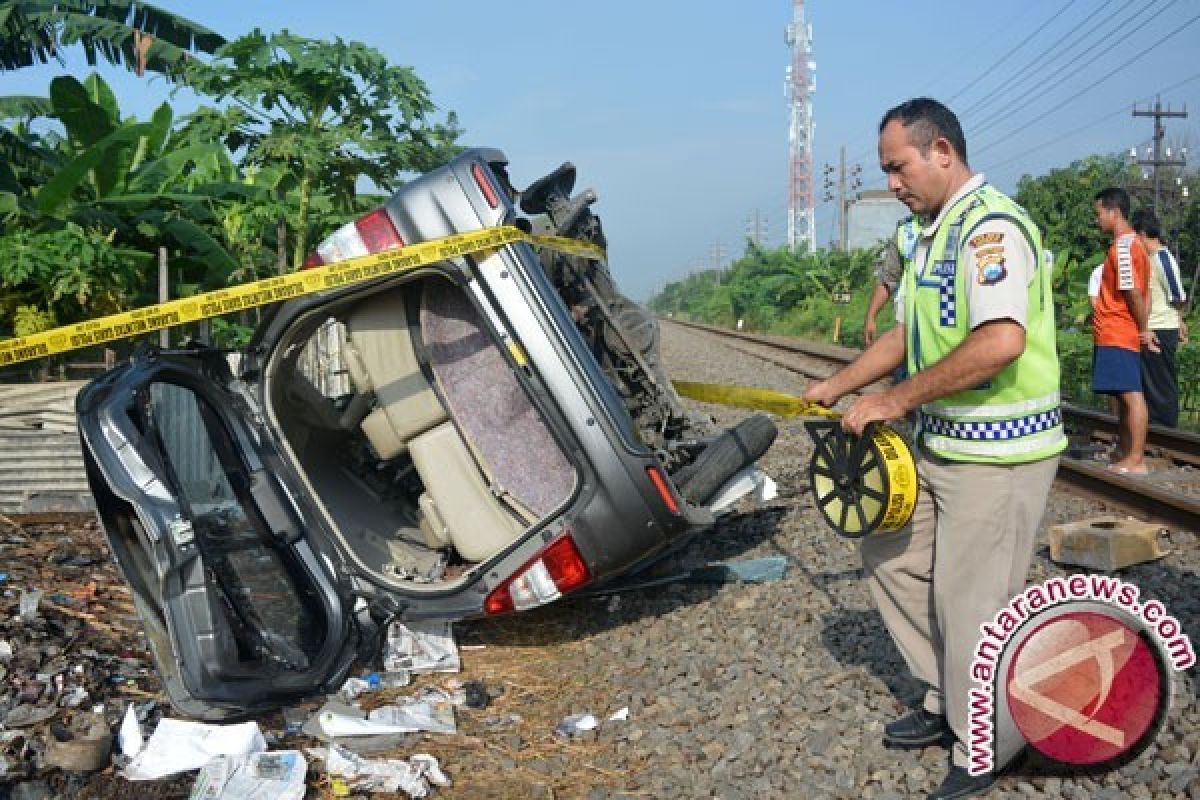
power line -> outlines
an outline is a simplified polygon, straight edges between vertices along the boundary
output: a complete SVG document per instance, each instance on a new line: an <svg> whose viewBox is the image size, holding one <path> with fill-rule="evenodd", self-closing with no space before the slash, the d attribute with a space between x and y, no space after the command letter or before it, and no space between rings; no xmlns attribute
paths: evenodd
<svg viewBox="0 0 1200 800"><path fill-rule="evenodd" d="M1019 154L997 164L989 165L984 171L994 173L1003 167L1027 157L1031 153L1037 152L1087 130L1094 128L1097 124L1125 114L1128 110L1128 106L1122 105L1120 108L1089 121L1067 132L1032 147L1026 148ZM1155 95L1165 94L1189 83L1200 80L1200 72L1166 87L1158 90L1153 94L1142 98L1134 102L1148 102ZM996 142L986 148L982 148L980 152L995 146Z"/></svg>
<svg viewBox="0 0 1200 800"><path fill-rule="evenodd" d="M1017 45L1011 48L963 88L951 96L947 102L948 105L974 87L982 80L993 74L997 67L1005 63L1007 59L1023 47L1032 42L1034 37L1025 37L1020 40ZM1074 4L1076 0L1070 0L1037 28L1045 29Z"/></svg>
<svg viewBox="0 0 1200 800"><path fill-rule="evenodd" d="M1072 103L1119 72L1142 58L1157 47L1165 43L1187 29L1200 20L1200 13L1170 33L1156 41L1129 59L1119 65L1095 81L1039 115L1022 123L1020 127L1015 128L1006 135L998 138L992 144L1002 140L1024 128L1027 128Z"/></svg>
<svg viewBox="0 0 1200 800"><path fill-rule="evenodd" d="M1023 41L999 59L997 63L1001 63L1006 58L1025 44L1032 41L1040 30L1036 29L1033 33L1024 38ZM855 163L873 155L874 148L869 147L856 153L850 160ZM1075 0L1070 0L1062 8L1049 19L1040 26L1042 31L1073 4ZM977 77L965 88L957 93L954 97L957 97L964 93L987 74L987 70L984 73ZM1093 17L1097 12L1095 12L1070 31L1072 32ZM1053 49L1058 42L1061 42L1063 37L1059 37L1047 50ZM985 100L996 94L996 92L991 92L983 98ZM856 145L866 137L862 139L852 141L852 146ZM1040 59L1044 52L1033 59L1033 63ZM1115 0L1106 0L1105 5L1111 4ZM1130 4L1136 0L1129 0ZM964 115L959 113L960 118ZM1004 91L1002 89L995 91Z"/></svg>
<svg viewBox="0 0 1200 800"><path fill-rule="evenodd" d="M1111 46L1110 42L1102 39L1083 52L1057 72L1047 77L1036 87L1009 102L1002 108L994 111L990 116L976 123L976 134L985 131L1007 117L1010 111L1021 105L1028 105L1063 85L1066 81L1085 69L1104 53L1099 53L1094 57L1083 63L1067 75L1062 75L1062 71L1075 63L1087 53L1101 46ZM1168 4L1130 31L1128 35L1133 35L1181 0L1172 0Z"/></svg>
<svg viewBox="0 0 1200 800"><path fill-rule="evenodd" d="M1056 53L1046 63L1052 63L1062 54L1068 52L1080 42L1090 36L1105 20L1090 28L1069 43L1065 41L1090 21L1102 13L1115 0L1107 0L1104 4L1085 17L1071 29L1053 41L1043 50L1014 72L1007 75L1003 85L978 100L963 110L960 116L965 117L984 107L990 102L998 99L1026 81L1028 77L1034 77L1036 69L1050 53ZM1137 0L1128 0L1118 13L1133 4Z"/></svg>

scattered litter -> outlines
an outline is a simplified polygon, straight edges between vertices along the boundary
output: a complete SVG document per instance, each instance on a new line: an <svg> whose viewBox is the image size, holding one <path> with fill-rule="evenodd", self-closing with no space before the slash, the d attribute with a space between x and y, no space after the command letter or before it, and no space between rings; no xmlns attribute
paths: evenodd
<svg viewBox="0 0 1200 800"><path fill-rule="evenodd" d="M316 731L310 723L304 727L305 732L327 741L336 737L372 735L421 731L440 733L455 733L456 729L453 707L441 690L435 690L442 693L441 699L426 698L412 698L402 704L381 706L368 713L358 708L330 701L314 715Z"/></svg>
<svg viewBox="0 0 1200 800"><path fill-rule="evenodd" d="M629 707L623 707L608 717L608 721L624 721L628 720L630 713Z"/></svg>
<svg viewBox="0 0 1200 800"><path fill-rule="evenodd" d="M25 702L10 710L3 719L4 726L11 728L21 728L30 727L48 720L58 715L58 709L53 706L36 707Z"/></svg>
<svg viewBox="0 0 1200 800"><path fill-rule="evenodd" d="M716 515L732 510L734 503L743 497L752 493L755 507L761 507L778 496L778 485L760 468L754 465L749 465L733 475L717 492L708 504L708 509Z"/></svg>
<svg viewBox="0 0 1200 800"><path fill-rule="evenodd" d="M411 682L412 678L410 673L404 671L396 672L386 671L382 673L371 672L367 675L366 679L372 690L402 688L408 686Z"/></svg>
<svg viewBox="0 0 1200 800"><path fill-rule="evenodd" d="M151 737L143 743L140 727L127 710L119 735L119 742L124 754L131 756L132 760L124 771L125 777L132 781L157 779L175 773L199 768L218 755L243 756L267 750L267 745L256 723L251 722L229 725L213 725L169 718L161 719Z"/></svg>
<svg viewBox="0 0 1200 800"><path fill-rule="evenodd" d="M0 640L0 663L5 663L12 659L14 652L12 645L8 640Z"/></svg>
<svg viewBox="0 0 1200 800"><path fill-rule="evenodd" d="M344 683L337 693L338 698L347 703L354 702L359 696L372 689L371 688L369 681L360 678L350 677Z"/></svg>
<svg viewBox="0 0 1200 800"><path fill-rule="evenodd" d="M88 699L89 695L88 691L82 687L73 687L61 696L60 701L61 705L70 708L75 708L81 705Z"/></svg>
<svg viewBox="0 0 1200 800"><path fill-rule="evenodd" d="M394 728L391 732L410 732L419 730L437 733L456 733L456 727L452 703L422 700L399 705L385 705L368 712L367 718L371 723L384 725Z"/></svg>
<svg viewBox="0 0 1200 800"><path fill-rule="evenodd" d="M294 735L300 733L306 720L311 715L307 709L295 707L288 707L283 710L282 715L284 719L284 735Z"/></svg>
<svg viewBox="0 0 1200 800"><path fill-rule="evenodd" d="M129 705L123 718L117 736L119 751L125 756L131 759L143 748L144 742L135 709L133 705Z"/></svg>
<svg viewBox="0 0 1200 800"><path fill-rule="evenodd" d="M327 772L332 776L344 777L348 788L364 791L381 792L392 792L403 791L413 798L426 798L429 794L431 785L450 786L450 780L440 769L437 759L428 754L415 754L406 761L398 759L376 760L362 758L336 745L332 745L322 753L325 760Z"/></svg>
<svg viewBox="0 0 1200 800"><path fill-rule="evenodd" d="M219 756L202 765L188 800L303 800L306 789L305 780L308 764L300 752L292 750L253 753L247 756Z"/></svg>
<svg viewBox="0 0 1200 800"><path fill-rule="evenodd" d="M19 611L18 615L21 620L26 622L31 621L37 617L38 608L43 594L42 590L37 589L27 590L22 589L19 600Z"/></svg>
<svg viewBox="0 0 1200 800"><path fill-rule="evenodd" d="M485 709L490 705L491 699L490 695L485 685L480 681L469 681L462 685L462 690L465 695L465 704L468 708L480 710Z"/></svg>
<svg viewBox="0 0 1200 800"><path fill-rule="evenodd" d="M413 747L421 734L415 733L391 733L385 734L345 737L332 741L347 750L363 757L370 757L383 754L391 755L401 750L407 751Z"/></svg>
<svg viewBox="0 0 1200 800"><path fill-rule="evenodd" d="M406 672L415 674L431 672L459 672L461 664L457 648L453 638L451 623L446 620L424 620L405 623L394 622L390 627L383 655L383 666L389 672Z"/></svg>
<svg viewBox="0 0 1200 800"><path fill-rule="evenodd" d="M599 724L597 718L589 713L567 715L557 726L554 732L560 736L570 738L595 729Z"/></svg>

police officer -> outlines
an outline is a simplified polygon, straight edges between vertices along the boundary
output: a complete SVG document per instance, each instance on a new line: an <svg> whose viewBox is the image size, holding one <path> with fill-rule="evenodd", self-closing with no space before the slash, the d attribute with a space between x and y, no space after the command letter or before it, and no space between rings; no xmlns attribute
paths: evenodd
<svg viewBox="0 0 1200 800"><path fill-rule="evenodd" d="M860 435L870 422L899 419L912 410L919 411L916 458L920 480L918 503L909 530L866 537L860 546L868 583L889 632L914 675L929 686L921 707L885 727L885 744L903 748L953 742L950 771L931 799L974 797L995 783L994 773L972 776L967 769L969 669L981 627L1024 588L1038 526L1065 440L1059 405L1059 376L1049 270L1044 267L1040 233L1023 209L968 168L965 138L955 114L936 100L916 97L888 111L880 123L879 156L891 190L916 214L926 220L899 291L903 318L845 369L807 389L805 398L827 405L881 378L905 362L910 377L884 391L856 398L843 417L843 427ZM996 770L1016 754L997 747Z"/></svg>
<svg viewBox="0 0 1200 800"><path fill-rule="evenodd" d="M920 223L917 217L911 215L898 222L892 240L885 243L879 255L876 266L877 280L864 318L864 341L867 346L871 345L878 334L877 316L888 300L896 295L905 266L912 258L920 228Z"/></svg>

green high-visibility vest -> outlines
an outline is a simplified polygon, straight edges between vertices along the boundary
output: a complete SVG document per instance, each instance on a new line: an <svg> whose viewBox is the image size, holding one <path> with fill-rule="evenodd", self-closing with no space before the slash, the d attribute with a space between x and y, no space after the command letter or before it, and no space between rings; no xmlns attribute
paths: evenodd
<svg viewBox="0 0 1200 800"><path fill-rule="evenodd" d="M1022 207L986 183L958 199L945 215L921 263L914 263L903 273L907 362L910 375L934 365L954 349L971 333L967 316L969 283L978 277L960 266L964 247L978 227L987 220L1002 218L1014 224L1025 236L1038 265L1029 285L1024 352L985 384L923 405L920 416L920 441L927 451L950 460L991 463L1027 463L1056 455L1066 447L1059 397L1060 382L1051 287L1052 271L1044 260L1040 233Z"/></svg>

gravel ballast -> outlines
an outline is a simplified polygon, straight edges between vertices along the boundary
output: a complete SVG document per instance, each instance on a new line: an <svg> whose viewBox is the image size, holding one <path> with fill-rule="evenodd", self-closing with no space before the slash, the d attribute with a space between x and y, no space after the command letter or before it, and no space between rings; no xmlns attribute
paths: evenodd
<svg viewBox="0 0 1200 800"><path fill-rule="evenodd" d="M677 583L613 595L571 598L528 613L457 624L455 630L463 661L462 674L425 676L417 682L479 681L489 694L486 709L459 708L457 735L412 734L390 758L430 752L455 783L434 793L436 798L723 798L921 798L939 783L948 765L944 748L894 752L881 745L882 728L919 698L923 688L909 676L865 590L856 545L833 534L814 509L805 482L811 447L802 420L777 419L779 438L760 463L779 484L780 495L763 509L744 504L667 562L668 573L719 560L786 556L790 566L783 580L759 584ZM1200 712L1196 667L1175 675L1173 706L1154 745L1118 771L1083 778L1028 766L1004 774L988 798L1200 798ZM713 336L664 323L662 352L670 373L678 379L802 391L802 377L724 345ZM1200 543L1193 531L1172 531L1166 558L1118 572L1178 618L1195 645L1200 642ZM133 785L109 771L67 779L60 772L13 761L0 780L0 797L187 798L191 779ZM106 715L115 721L127 702L162 696L140 636L102 629L84 643L96 649L97 671L111 660L136 666L122 682L94 680L92 702L106 701ZM1029 582L1072 572L1049 561L1045 530L1052 524L1093 516L1102 510L1095 502L1055 490L1043 523ZM7 636L17 648L83 658L71 628L51 613L34 627ZM103 547L94 523L80 531L30 530L64 553ZM22 568L9 564L10 610L15 613L16 589L56 579L42 569L51 559ZM96 579L111 609L125 602L110 563L88 567L78 581ZM285 730L280 714L257 718L274 750L314 744ZM587 712L596 716L600 727L568 738L554 732L563 717ZM686 402L727 428L752 412ZM19 654L10 665L8 699L16 701L12 673L45 671L45 664ZM309 772L308 798L334 797L329 780L314 765ZM137 627L135 618L108 615L108 623ZM1196 473L1181 472L1172 481L1194 484ZM608 719L626 707L628 719Z"/></svg>

